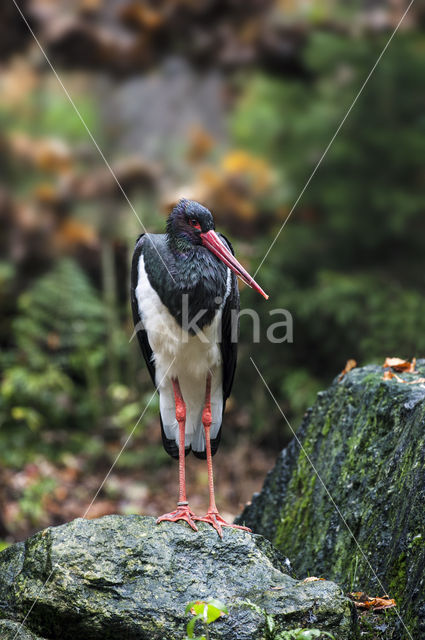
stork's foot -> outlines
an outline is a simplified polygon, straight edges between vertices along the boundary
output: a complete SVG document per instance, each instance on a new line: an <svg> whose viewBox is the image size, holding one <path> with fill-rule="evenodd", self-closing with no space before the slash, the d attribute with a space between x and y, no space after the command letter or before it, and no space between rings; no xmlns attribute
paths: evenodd
<svg viewBox="0 0 425 640"><path fill-rule="evenodd" d="M194 521L194 513L190 510L188 504L185 505L178 505L178 508L174 511L163 515L159 517L156 521L157 525L158 524L163 521L168 521L175 522L179 520L184 520L190 525L193 530L198 531L198 529Z"/></svg>
<svg viewBox="0 0 425 640"><path fill-rule="evenodd" d="M205 516L194 516L194 521L200 521L205 522L211 524L218 533L221 538L223 536L222 527L228 527L243 530L249 532L252 530L247 527L241 526L229 523L224 520L217 511L209 510Z"/></svg>

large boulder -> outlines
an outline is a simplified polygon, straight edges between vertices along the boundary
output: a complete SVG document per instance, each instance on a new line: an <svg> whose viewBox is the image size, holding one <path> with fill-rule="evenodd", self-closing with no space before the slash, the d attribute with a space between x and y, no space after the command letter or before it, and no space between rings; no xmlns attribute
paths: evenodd
<svg viewBox="0 0 425 640"><path fill-rule="evenodd" d="M211 628L213 638L248 640L264 638L264 615L251 607L249 602L266 611L275 618L277 630L305 626L331 631L337 639L347 640L356 636L350 603L336 584L328 581L299 582L289 575L288 562L264 537L226 528L222 540L209 525L201 523L199 533L194 532L184 523L163 523L156 525L153 518L137 516L107 516L96 520L77 519L70 523L42 531L23 543L13 545L0 554L0 633L2 639L14 638L21 620L25 625L20 637L26 640L74 640L79 637L88 640L182 640L189 616L184 613L188 601L210 597L220 598L228 606L229 615L215 622Z"/></svg>
<svg viewBox="0 0 425 640"><path fill-rule="evenodd" d="M340 380L336 379L327 391L319 393L315 405L307 413L295 439L282 451L273 470L268 474L261 493L255 495L238 520L270 540L290 557L296 572L301 576L311 571L337 581L348 589L366 591L375 596L386 592L396 600L402 621L396 616L396 628L392 638L425 638L425 384L421 383L425 375L425 360L418 362L418 374L400 373L395 377L384 381L382 367L372 365L353 370Z"/></svg>

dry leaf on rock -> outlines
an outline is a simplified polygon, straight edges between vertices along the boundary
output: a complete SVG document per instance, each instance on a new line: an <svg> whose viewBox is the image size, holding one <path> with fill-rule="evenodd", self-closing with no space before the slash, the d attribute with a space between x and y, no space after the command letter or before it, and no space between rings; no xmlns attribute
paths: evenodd
<svg viewBox="0 0 425 640"><path fill-rule="evenodd" d="M368 610L377 611L386 609L391 608L396 606L395 600L390 598L386 595L382 597L369 597L366 593L362 592L352 592L347 595L353 600L356 607L360 609L364 609Z"/></svg>
<svg viewBox="0 0 425 640"><path fill-rule="evenodd" d="M353 359L348 359L350 360L347 360L346 364L339 377L338 380L339 381L350 371L357 366L357 362Z"/></svg>
<svg viewBox="0 0 425 640"><path fill-rule="evenodd" d="M383 365L384 368L391 368L396 371L403 372L414 373L416 364L416 358L413 358L411 362L406 360L401 359L396 357L391 358L387 357Z"/></svg>
<svg viewBox="0 0 425 640"><path fill-rule="evenodd" d="M413 381L406 381L396 375L395 371L416 374L420 373L416 369L416 358L414 357L411 362L396 357L392 358L387 357L383 365L382 365L385 370L382 380L390 380L394 378L400 383L409 384L420 384L425 382L425 378L419 378Z"/></svg>
<svg viewBox="0 0 425 640"><path fill-rule="evenodd" d="M320 578L313 576L309 576L302 581L305 583L314 582L316 581L325 580L324 578Z"/></svg>
<svg viewBox="0 0 425 640"><path fill-rule="evenodd" d="M387 369L384 373L383 378L381 379L386 380L390 380L394 378L395 376L395 375L392 371L388 370Z"/></svg>

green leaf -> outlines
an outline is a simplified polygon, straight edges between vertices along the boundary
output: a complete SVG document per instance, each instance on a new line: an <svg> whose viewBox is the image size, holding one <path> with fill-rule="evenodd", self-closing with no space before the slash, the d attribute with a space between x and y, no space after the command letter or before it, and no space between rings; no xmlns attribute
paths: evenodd
<svg viewBox="0 0 425 640"><path fill-rule="evenodd" d="M27 424L31 431L37 431L42 423L42 417L39 412L31 408L27 407L17 406L11 407L11 415L14 421L21 421Z"/></svg>
<svg viewBox="0 0 425 640"><path fill-rule="evenodd" d="M186 613L190 612L194 614L202 616L207 625L213 622L223 615L228 613L228 609L220 600L211 598L205 601L193 601L186 606Z"/></svg>
<svg viewBox="0 0 425 640"><path fill-rule="evenodd" d="M208 599L207 604L207 617L206 621L208 625L213 622L223 615L228 614L228 610L226 606L220 600L216 599Z"/></svg>
<svg viewBox="0 0 425 640"><path fill-rule="evenodd" d="M185 612L186 614L190 613L195 604L196 604L200 601L191 601L186 605Z"/></svg>
<svg viewBox="0 0 425 640"><path fill-rule="evenodd" d="M253 603L250 601L242 601L241 600L240 605L244 605L258 613L263 615L267 615L265 610L260 607L254 603Z"/></svg>
<svg viewBox="0 0 425 640"><path fill-rule="evenodd" d="M208 604L213 606L221 610L224 614L228 614L228 610L226 606L221 600L214 598L209 598L207 601Z"/></svg>
<svg viewBox="0 0 425 640"><path fill-rule="evenodd" d="M267 629L268 629L269 633L273 633L273 632L275 628L275 624L274 620L272 616L266 614L265 616Z"/></svg>
<svg viewBox="0 0 425 640"><path fill-rule="evenodd" d="M206 603L205 601L196 600L198 601L193 601L188 604L185 611L187 613L197 614L201 614L202 616Z"/></svg>
<svg viewBox="0 0 425 640"><path fill-rule="evenodd" d="M197 619L198 620L203 618L203 614L199 613L192 618L187 625L186 631L189 638L193 638L194 636L194 630Z"/></svg>

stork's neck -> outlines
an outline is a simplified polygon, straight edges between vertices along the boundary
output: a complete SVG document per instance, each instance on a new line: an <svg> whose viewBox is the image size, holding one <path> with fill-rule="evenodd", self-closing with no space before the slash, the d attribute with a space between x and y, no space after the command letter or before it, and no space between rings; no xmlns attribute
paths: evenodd
<svg viewBox="0 0 425 640"><path fill-rule="evenodd" d="M206 310L198 324L199 328L210 323L221 305L221 301L225 296L228 284L228 268L207 249L201 245L195 246L191 243L189 251L172 250L167 237L166 250L160 252L169 268L169 274L150 244L145 244L145 262L147 274L151 284L176 321L181 324L182 318L182 296L186 293L189 315L189 319L196 316L200 310ZM156 241L155 236L151 237Z"/></svg>
<svg viewBox="0 0 425 640"><path fill-rule="evenodd" d="M183 259L185 260L192 257L196 250L196 248L191 241L183 236L167 233L166 236L167 245L173 255L177 259Z"/></svg>

